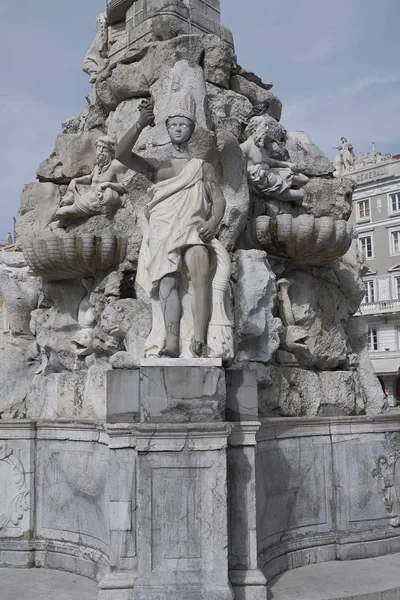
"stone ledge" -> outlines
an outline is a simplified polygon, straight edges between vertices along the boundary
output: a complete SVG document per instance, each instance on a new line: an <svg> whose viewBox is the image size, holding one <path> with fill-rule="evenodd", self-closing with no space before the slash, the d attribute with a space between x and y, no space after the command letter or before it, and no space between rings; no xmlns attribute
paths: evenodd
<svg viewBox="0 0 400 600"><path fill-rule="evenodd" d="M227 447L227 439L232 427L229 423L199 423L177 424L159 424L138 424L136 428L136 447L139 452L156 452L169 451L180 452L184 450L195 451L220 450Z"/></svg>
<svg viewBox="0 0 400 600"><path fill-rule="evenodd" d="M172 358L150 357L152 358L141 359L141 367L222 367L222 358L186 358L182 357L176 358Z"/></svg>

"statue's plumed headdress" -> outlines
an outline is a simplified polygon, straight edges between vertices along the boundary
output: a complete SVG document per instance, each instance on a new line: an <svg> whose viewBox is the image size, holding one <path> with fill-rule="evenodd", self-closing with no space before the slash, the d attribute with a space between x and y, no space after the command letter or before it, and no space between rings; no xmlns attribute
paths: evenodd
<svg viewBox="0 0 400 600"><path fill-rule="evenodd" d="M195 124L196 122L196 103L194 99L190 94L186 94L177 98L173 98L168 110L168 114L167 121L168 123L168 119L179 116L188 118L190 120Z"/></svg>

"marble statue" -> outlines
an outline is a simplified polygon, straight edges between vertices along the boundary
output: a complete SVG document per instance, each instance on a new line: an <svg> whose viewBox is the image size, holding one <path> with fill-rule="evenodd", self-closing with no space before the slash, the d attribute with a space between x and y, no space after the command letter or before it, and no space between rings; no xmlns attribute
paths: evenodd
<svg viewBox="0 0 400 600"><path fill-rule="evenodd" d="M240 146L247 160L247 169L250 188L263 197L268 199L273 198L298 204L302 203L304 195L303 187L308 183L308 178L299 172L296 164L271 158L265 148L269 140L268 133L268 124L262 116L252 117L246 130L246 141Z"/></svg>
<svg viewBox="0 0 400 600"><path fill-rule="evenodd" d="M94 215L112 213L119 209L123 204L123 198L127 191L124 182L127 170L119 161L115 160L115 142L108 136L102 136L96 140L96 166L91 174L72 179L68 187L67 192L61 202L61 207L57 210L56 215L59 219L55 226L66 227L73 221L87 218ZM77 187L79 184L86 187L82 193Z"/></svg>
<svg viewBox="0 0 400 600"><path fill-rule="evenodd" d="M83 71L91 77L90 82L95 83L98 74L107 66L108 62L107 56L108 50L108 26L105 13L98 14L96 21L96 30L95 39L85 56L83 67Z"/></svg>
<svg viewBox="0 0 400 600"><path fill-rule="evenodd" d="M341 137L341 145L337 147L332 148L341 151L341 155L343 163L345 170L350 170L353 168L355 161L354 149L352 144L344 137Z"/></svg>
<svg viewBox="0 0 400 600"><path fill-rule="evenodd" d="M224 295L227 290L230 274L229 256L223 246L214 238L225 211L225 200L212 166L201 159L190 157L188 145L196 125L196 107L194 99L187 94L170 106L166 124L171 143L171 155L167 160L145 159L132 150L143 129L154 122L154 114L151 105L142 108L138 122L128 131L117 146L116 156L127 167L146 176L153 184L148 191L149 201L146 210L142 244L136 282L147 291L153 301L153 326L146 347L146 356L156 355L169 357L190 356L200 357L219 356L226 358L234 353L230 321L224 315ZM189 294L193 326L188 325L185 307ZM224 332L217 333L212 327L215 321ZM188 332L192 328L192 340L187 340ZM223 312L215 317L217 311Z"/></svg>

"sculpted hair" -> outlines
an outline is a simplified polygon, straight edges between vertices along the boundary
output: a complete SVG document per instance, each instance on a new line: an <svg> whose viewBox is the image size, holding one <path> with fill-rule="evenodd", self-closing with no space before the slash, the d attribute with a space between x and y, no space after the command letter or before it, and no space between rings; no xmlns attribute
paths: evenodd
<svg viewBox="0 0 400 600"><path fill-rule="evenodd" d="M250 121L245 131L245 136L247 140L253 135L256 143L262 140L265 136L268 131L268 124L263 117L253 117Z"/></svg>
<svg viewBox="0 0 400 600"><path fill-rule="evenodd" d="M100 142L105 144L108 148L109 151L113 158L115 157L116 142L109 136L102 136L97 139L95 143L96 147L97 147Z"/></svg>

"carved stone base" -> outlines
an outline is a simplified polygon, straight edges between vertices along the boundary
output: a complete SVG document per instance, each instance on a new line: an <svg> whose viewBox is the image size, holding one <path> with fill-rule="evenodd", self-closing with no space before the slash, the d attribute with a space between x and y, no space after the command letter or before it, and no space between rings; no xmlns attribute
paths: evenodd
<svg viewBox="0 0 400 600"><path fill-rule="evenodd" d="M219 588L213 587L212 588L197 586L190 586L186 585L182 586L160 586L158 587L149 587L141 590L140 588L135 589L133 598L136 600L169 600L172 598L175 600L233 600L233 595L232 590L228 587Z"/></svg>
<svg viewBox="0 0 400 600"><path fill-rule="evenodd" d="M132 599L138 600L233 600L233 594L228 580L226 460L226 448L230 425L226 423L202 424L180 424L138 425L136 429L138 482L138 520L140 532L139 541L139 575L134 587Z"/></svg>
<svg viewBox="0 0 400 600"><path fill-rule="evenodd" d="M132 590L137 573L133 572L109 571L99 583L99 587L97 596L97 600L130 600L132 594Z"/></svg>
<svg viewBox="0 0 400 600"><path fill-rule="evenodd" d="M234 593L235 600L267 600L267 582L265 577L261 571L257 569L253 570L235 570L229 572L229 577Z"/></svg>

